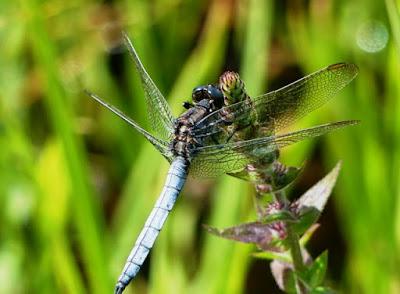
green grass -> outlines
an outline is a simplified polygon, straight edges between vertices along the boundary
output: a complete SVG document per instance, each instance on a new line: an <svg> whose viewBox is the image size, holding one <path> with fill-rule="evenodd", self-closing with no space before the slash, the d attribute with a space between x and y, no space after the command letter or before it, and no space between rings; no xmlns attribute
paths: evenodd
<svg viewBox="0 0 400 294"><path fill-rule="evenodd" d="M339 222L335 232L325 231L323 225L313 238L324 241L323 236L333 234L344 241L345 249L338 253L343 262L340 268L330 270L333 286L347 293L396 293L400 286L398 271L400 248L400 31L400 2L395 0L379 1L312 1L307 5L288 0L285 7L280 1L187 1L115 1L105 6L99 3L26 0L15 3L4 1L0 3L0 90L0 293L110 293L126 258L163 184L167 165L160 155L128 126L85 96L82 90L89 89L119 107L147 127L143 94L127 52L111 47L122 27L130 35L148 71L167 98L176 116L182 111L181 102L190 99L191 90L198 85L215 81L226 68L239 71L250 95L257 95L284 81L290 81L330 64L342 61L355 62L360 68L359 76L329 104L298 123L294 128L336 120L361 119L361 125L288 148L281 157L285 163L299 164L306 159L320 177L339 160L343 159L343 168L331 203ZM189 181L155 247L149 265L149 276L141 273L126 293L244 293L250 289L276 289L265 283L269 269L267 261L263 270L248 278L253 259L250 254L256 248L216 238L199 229L200 222L220 227L237 224L254 217L251 201L252 190L243 182L224 176L214 182ZM389 33L389 41L384 50L373 54L361 50L356 43L357 30L368 18L382 21ZM299 186L309 183L300 179ZM330 249L336 245L323 243Z"/></svg>

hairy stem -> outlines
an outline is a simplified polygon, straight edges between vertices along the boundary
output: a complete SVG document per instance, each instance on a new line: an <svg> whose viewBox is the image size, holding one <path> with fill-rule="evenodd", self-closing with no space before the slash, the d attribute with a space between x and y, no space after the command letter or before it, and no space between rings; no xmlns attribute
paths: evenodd
<svg viewBox="0 0 400 294"><path fill-rule="evenodd" d="M286 196L286 193L282 190L278 191L277 191L273 193L274 196L276 201L280 201L279 202L284 204L286 207L289 203L289 202Z"/></svg>
<svg viewBox="0 0 400 294"><path fill-rule="evenodd" d="M299 240L299 236L293 229L291 223L286 223L287 227L287 238L291 256L294 268L296 273L301 273L305 267L301 251L301 248ZM276 192L275 191L274 196L276 200L282 203L286 206L290 203L289 202L284 191L280 191ZM297 293L302 294L307 292L302 282L298 278L296 274L296 285Z"/></svg>

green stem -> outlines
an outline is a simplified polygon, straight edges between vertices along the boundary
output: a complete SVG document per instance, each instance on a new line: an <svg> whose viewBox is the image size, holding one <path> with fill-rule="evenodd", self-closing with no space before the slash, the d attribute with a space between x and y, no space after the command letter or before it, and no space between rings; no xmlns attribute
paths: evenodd
<svg viewBox="0 0 400 294"><path fill-rule="evenodd" d="M301 272L303 271L305 266L302 257L298 234L296 234L292 228L292 225L288 224L287 227L287 238L289 246L294 268L296 272Z"/></svg>
<svg viewBox="0 0 400 294"><path fill-rule="evenodd" d="M291 256L296 275L295 274L296 280L296 287L297 293L302 294L307 292L302 282L298 279L297 274L303 272L305 267L301 251L301 248L299 240L299 236L293 229L291 223L286 223L287 227L287 238ZM284 191L279 191L274 193L275 199L284 204L286 208L290 202L289 202Z"/></svg>
<svg viewBox="0 0 400 294"><path fill-rule="evenodd" d="M274 192L274 194L275 200L279 202L284 204L286 207L289 203L289 202L286 196L286 193L282 190L280 191Z"/></svg>

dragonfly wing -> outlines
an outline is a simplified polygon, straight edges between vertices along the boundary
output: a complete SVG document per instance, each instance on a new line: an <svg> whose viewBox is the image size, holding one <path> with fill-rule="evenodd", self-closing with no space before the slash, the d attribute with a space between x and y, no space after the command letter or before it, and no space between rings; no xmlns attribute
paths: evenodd
<svg viewBox="0 0 400 294"><path fill-rule="evenodd" d="M322 69L288 85L278 90L261 95L252 99L253 103L249 104L245 101L240 102L223 108L210 114L198 123L195 127L195 134L199 136L206 136L222 132L222 128L226 123L226 112L236 120L240 120L246 117L254 117L255 121L252 123L264 126L273 123L276 131L288 126L324 104L328 101L339 91L354 79L358 72L357 66L353 64L343 63L338 63Z"/></svg>
<svg viewBox="0 0 400 294"><path fill-rule="evenodd" d="M229 172L231 171L235 171L246 165L249 161L247 157L244 154L238 153L232 150L226 149L220 153L210 154L204 153L200 151L192 161L190 167L190 175L195 177L204 178L213 178Z"/></svg>
<svg viewBox="0 0 400 294"><path fill-rule="evenodd" d="M358 72L357 66L353 64L339 63L327 67L305 77L276 91L256 97L254 100L255 108L259 119L264 120L270 120L274 122L277 131L288 126L304 116L320 107L326 103L335 95L355 78Z"/></svg>
<svg viewBox="0 0 400 294"><path fill-rule="evenodd" d="M98 96L92 93L85 91L87 95L88 95L100 104L115 114L129 124L147 139L150 143L154 145L158 151L162 153L164 157L165 157L170 161L172 160L172 156L169 151L168 143L155 137L141 127L133 120L126 115L121 111L103 100Z"/></svg>
<svg viewBox="0 0 400 294"><path fill-rule="evenodd" d="M128 36L124 32L123 34L124 41L133 60L136 68L140 76L143 88L145 93L148 115L150 123L152 128L159 136L165 140L170 140L173 133L174 118L172 114L171 110L167 102L145 69L136 52Z"/></svg>
<svg viewBox="0 0 400 294"><path fill-rule="evenodd" d="M196 154L193 159L190 166L191 174L201 177L214 177L222 174L236 171L244 168L246 164L254 162L263 157L282 148L306 139L320 136L329 132L348 126L358 124L360 121L349 120L321 125L314 127L284 134L265 137L225 144L200 147L195 150Z"/></svg>

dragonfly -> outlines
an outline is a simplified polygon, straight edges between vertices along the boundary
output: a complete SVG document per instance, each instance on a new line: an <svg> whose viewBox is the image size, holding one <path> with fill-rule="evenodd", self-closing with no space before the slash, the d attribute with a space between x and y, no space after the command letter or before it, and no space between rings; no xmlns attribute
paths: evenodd
<svg viewBox="0 0 400 294"><path fill-rule="evenodd" d="M288 85L277 90L251 98L246 93L239 77L221 79L219 84L212 84L196 87L192 92L192 102L186 102L182 105L187 109L178 118L174 117L166 100L147 72L127 34L123 33L123 40L133 60L144 90L147 107L147 112L152 132L146 130L122 112L93 93L87 92L88 95L126 122L147 139L170 163L164 186L139 235L129 255L115 288L115 293L120 294L138 273L155 242L184 185L189 174L202 177L214 177L224 174L233 174L252 162L274 153L284 147L303 140L319 136L332 131L359 123L354 120L340 121L280 134L282 130L327 102L339 91L354 79L358 72L357 66L349 63L340 63L328 66ZM234 81L239 83L238 91L239 95L229 95L229 87Z"/></svg>

